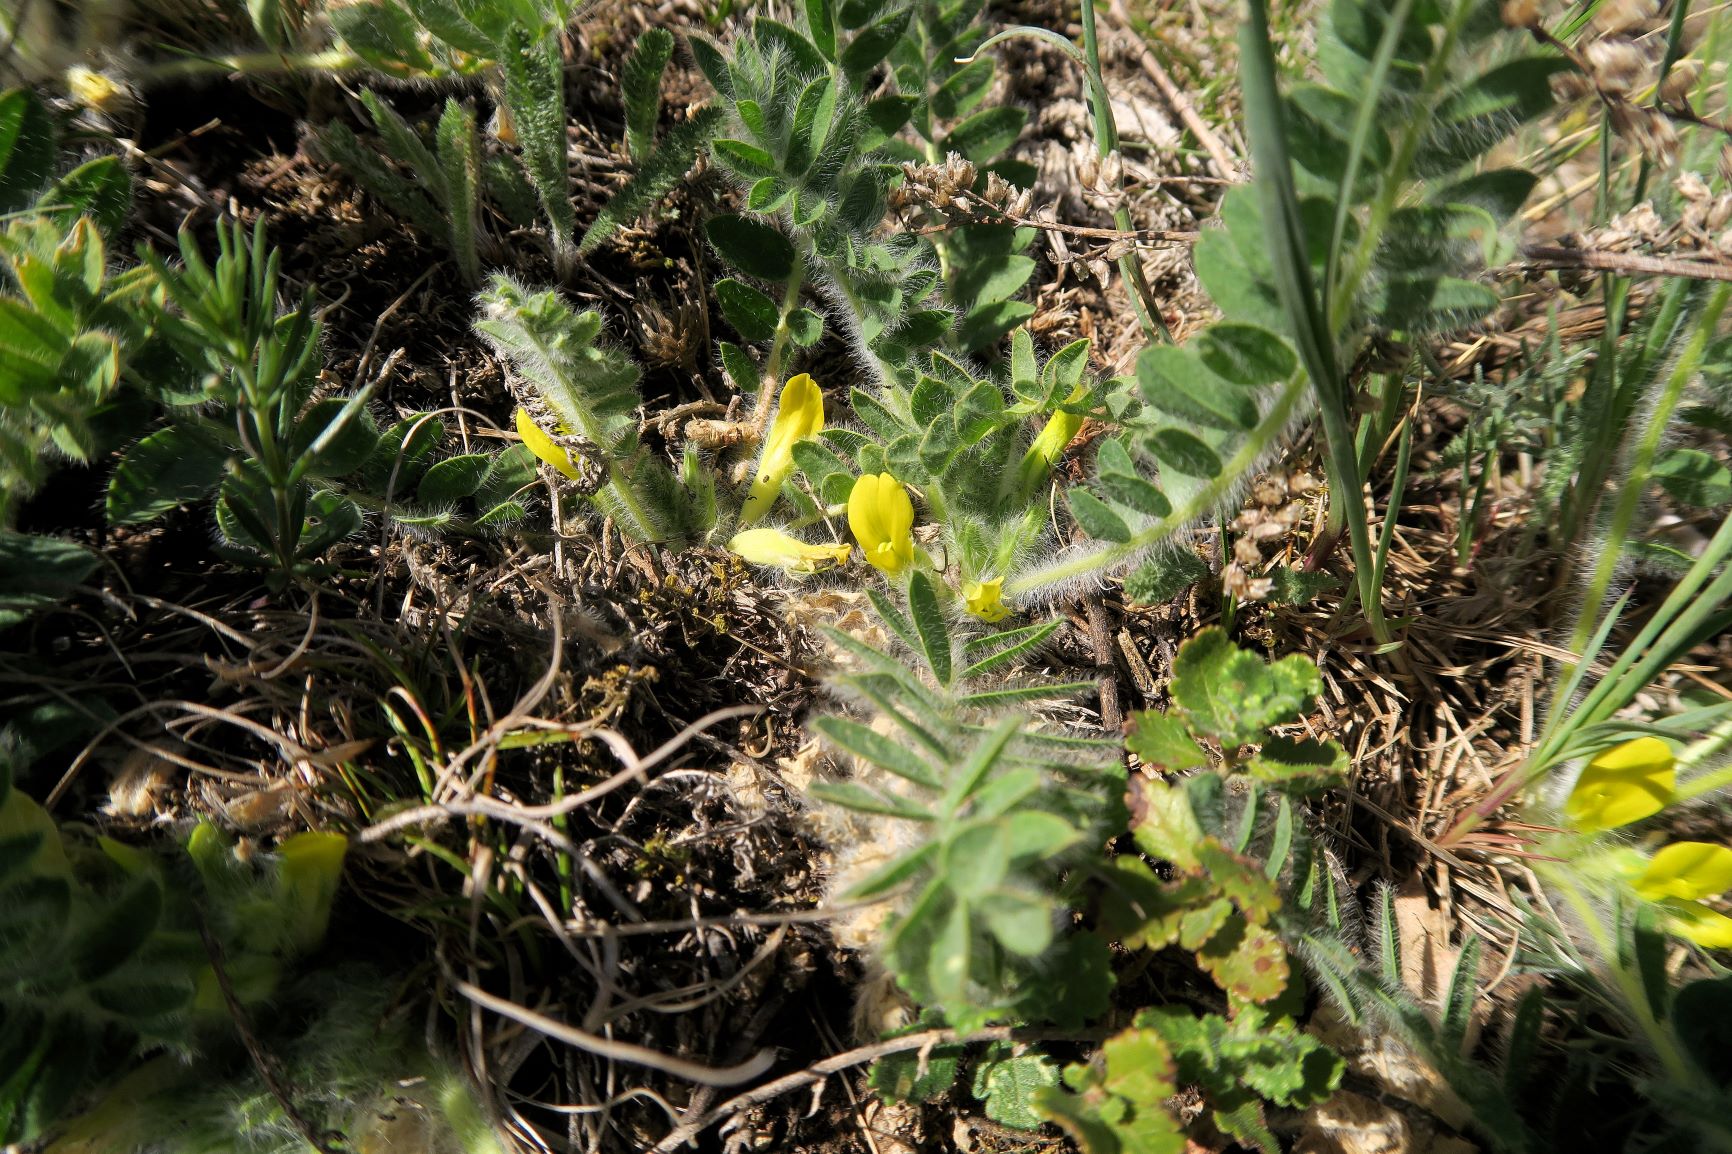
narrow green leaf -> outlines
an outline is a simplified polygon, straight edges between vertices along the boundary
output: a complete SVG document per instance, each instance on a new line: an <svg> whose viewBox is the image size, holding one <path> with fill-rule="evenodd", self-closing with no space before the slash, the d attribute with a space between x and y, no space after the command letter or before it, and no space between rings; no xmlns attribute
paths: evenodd
<svg viewBox="0 0 1732 1154"><path fill-rule="evenodd" d="M945 616L929 578L923 571L916 570L911 576L908 593L910 616L915 630L921 642L922 651L939 685L948 686L952 680L951 636Z"/></svg>
<svg viewBox="0 0 1732 1154"><path fill-rule="evenodd" d="M808 790L809 795L819 800L861 812L893 817L911 821L928 822L935 820L931 813L911 802L882 795L852 782L820 782L812 785Z"/></svg>
<svg viewBox="0 0 1732 1154"><path fill-rule="evenodd" d="M827 716L812 722L813 728L849 753L917 785L936 790L941 788L941 782L929 766L905 746L863 725L839 717Z"/></svg>

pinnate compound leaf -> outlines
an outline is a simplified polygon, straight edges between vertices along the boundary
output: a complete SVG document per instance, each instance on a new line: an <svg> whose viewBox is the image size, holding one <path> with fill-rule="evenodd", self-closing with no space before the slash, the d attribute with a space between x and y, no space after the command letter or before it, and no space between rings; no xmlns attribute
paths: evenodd
<svg viewBox="0 0 1732 1154"><path fill-rule="evenodd" d="M1269 665L1256 654L1237 648L1222 628L1210 627L1183 644L1175 661L1172 691L1175 702L1184 709L1193 728L1217 738L1229 749L1260 738L1270 726L1295 720L1320 690L1321 682L1315 666L1301 655L1291 655Z"/></svg>
<svg viewBox="0 0 1732 1154"><path fill-rule="evenodd" d="M634 162L641 164L653 150L655 128L660 109L660 89L663 73L672 55L675 41L671 33L661 27L650 27L642 33L622 69L620 81L626 121L626 135L629 152Z"/></svg>
<svg viewBox="0 0 1732 1154"><path fill-rule="evenodd" d="M722 119L722 109L713 106L704 109L669 130L647 160L640 163L637 171L603 208L585 233L579 246L580 254L592 251L623 225L632 221L668 193L694 164L699 150L709 141ZM694 38L694 48L700 41Z"/></svg>

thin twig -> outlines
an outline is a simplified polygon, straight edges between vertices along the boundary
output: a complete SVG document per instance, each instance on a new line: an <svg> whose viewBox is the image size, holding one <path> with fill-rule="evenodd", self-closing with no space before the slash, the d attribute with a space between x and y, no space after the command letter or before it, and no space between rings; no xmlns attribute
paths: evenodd
<svg viewBox="0 0 1732 1154"><path fill-rule="evenodd" d="M259 1075L287 1118L308 1145L322 1154L344 1154L347 1140L340 1134L335 1135L339 1144L331 1145L330 1135L321 1135L299 1110L277 1075L272 1059L265 1052L252 1031L246 1014L235 993L227 973L222 947L212 934L201 913L198 919L199 933L212 967L213 974L239 1037Z"/></svg>
<svg viewBox="0 0 1732 1154"><path fill-rule="evenodd" d="M468 982L453 979L453 987L477 1006L505 1017L548 1037L602 1057L658 1070L673 1077L710 1086L730 1086L749 1081L761 1074L775 1063L775 1051L762 1049L752 1058L736 1066L717 1068L688 1061L645 1047L592 1034L492 994Z"/></svg>
<svg viewBox="0 0 1732 1154"><path fill-rule="evenodd" d="M1732 262L1694 260L1685 258L1649 256L1638 254L1538 245L1529 245L1522 248L1522 255L1529 264L1542 268L1578 268L1621 273L1643 273L1715 281L1732 281Z"/></svg>
<svg viewBox="0 0 1732 1154"><path fill-rule="evenodd" d="M1175 83L1136 32L1123 0L1112 0L1110 7L1111 16L1135 49L1141 66L1160 91L1163 98L1208 153L1221 178L1229 182L1237 182L1239 166L1229 151Z"/></svg>
<svg viewBox="0 0 1732 1154"><path fill-rule="evenodd" d="M733 1098L695 1119L688 1120L654 1147L650 1154L671 1154L717 1122L788 1093L823 1081L833 1074L893 1054L916 1051L939 1045L964 1045L1002 1041L1071 1041L1100 1042L1110 1035L1108 1030L1071 1031L1009 1027L991 1027L968 1034L946 1029L924 1031L857 1048L813 1064L801 1070L781 1077Z"/></svg>

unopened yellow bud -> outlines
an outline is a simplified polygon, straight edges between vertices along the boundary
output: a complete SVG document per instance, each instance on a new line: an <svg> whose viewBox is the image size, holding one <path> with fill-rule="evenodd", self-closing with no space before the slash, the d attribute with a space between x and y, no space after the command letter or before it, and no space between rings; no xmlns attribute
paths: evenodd
<svg viewBox="0 0 1732 1154"><path fill-rule="evenodd" d="M987 581L972 582L965 585L963 591L967 612L988 624L1000 622L1011 612L1002 599L1003 578Z"/></svg>
<svg viewBox="0 0 1732 1154"><path fill-rule="evenodd" d="M756 528L737 533L729 542L728 549L752 564L780 567L794 572L811 573L830 566L845 563L851 552L851 546L810 544L783 532L768 528Z"/></svg>

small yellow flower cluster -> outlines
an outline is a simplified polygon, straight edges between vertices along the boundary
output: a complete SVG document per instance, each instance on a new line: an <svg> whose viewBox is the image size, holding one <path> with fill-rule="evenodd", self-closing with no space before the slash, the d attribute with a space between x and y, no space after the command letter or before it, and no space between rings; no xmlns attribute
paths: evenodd
<svg viewBox="0 0 1732 1154"><path fill-rule="evenodd" d="M888 575L899 575L915 562L917 553L913 538L914 507L906 487L888 472L858 477L848 497L847 512L850 528L868 563ZM815 435L824 428L823 394L808 374L792 377L782 390L776 415L764 444L740 518L742 525L750 525L770 511L794 465L793 448L801 440ZM846 562L851 551L848 545L813 545L774 528L750 528L737 533L729 542L729 549L751 563L807 574ZM962 591L968 612L992 624L1010 615L1002 599L1002 579L969 582ZM524 440L542 457L527 431Z"/></svg>
<svg viewBox="0 0 1732 1154"><path fill-rule="evenodd" d="M1582 772L1565 803L1565 816L1578 831L1593 834L1627 825L1658 813L1674 798L1676 787L1675 759L1667 742L1655 737L1641 737L1596 755ZM1732 847L1689 841L1670 844L1655 853L1631 884L1638 897L1657 906L1665 926L1671 932L1706 948L1732 948L1732 919L1704 903L1732 887Z"/></svg>

